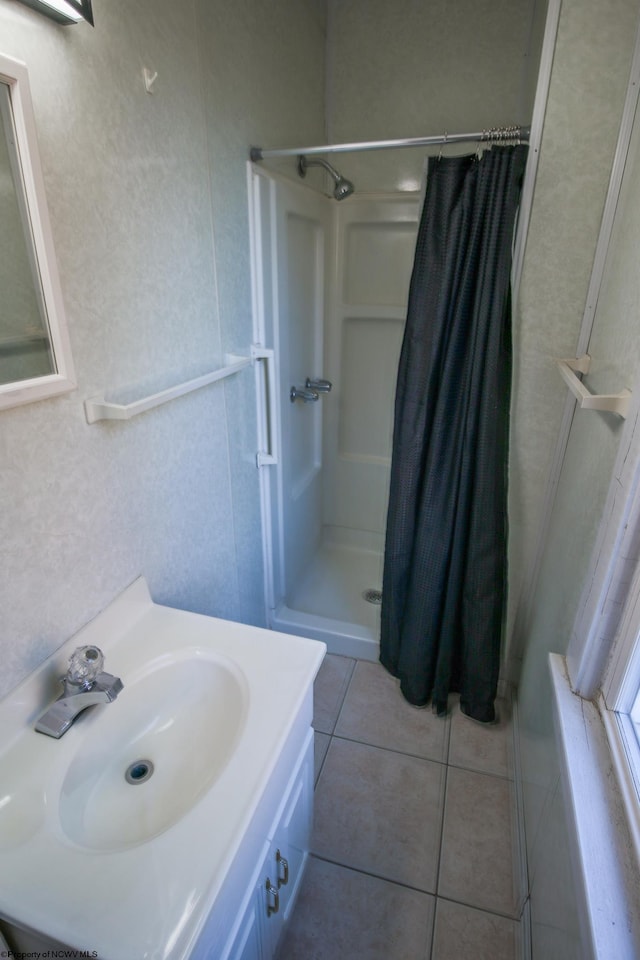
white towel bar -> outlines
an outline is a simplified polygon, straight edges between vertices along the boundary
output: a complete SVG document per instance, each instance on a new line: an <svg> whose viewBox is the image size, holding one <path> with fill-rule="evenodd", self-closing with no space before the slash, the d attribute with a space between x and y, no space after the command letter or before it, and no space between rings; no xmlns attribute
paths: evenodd
<svg viewBox="0 0 640 960"><path fill-rule="evenodd" d="M247 357L229 356L227 365L197 378L182 383L125 405L106 401L100 396L87 399L84 404L87 422L90 424L100 420L127 420L141 413L234 374L251 364L253 358Z"/></svg>
<svg viewBox="0 0 640 960"><path fill-rule="evenodd" d="M593 394L585 387L580 379L576 376L576 372L584 374L588 373L590 369L591 358L587 353L577 358L554 358L559 372L571 391L577 399L581 408L600 410L616 413L623 418L627 417L632 392L625 388L617 394Z"/></svg>

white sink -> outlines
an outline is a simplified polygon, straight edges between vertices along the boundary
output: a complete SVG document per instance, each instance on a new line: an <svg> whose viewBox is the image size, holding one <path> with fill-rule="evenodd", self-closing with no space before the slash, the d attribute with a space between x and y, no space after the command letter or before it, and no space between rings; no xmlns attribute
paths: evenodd
<svg viewBox="0 0 640 960"><path fill-rule="evenodd" d="M64 645L0 703L0 918L78 950L96 951L101 960L186 960L234 863L293 724L311 724L307 693L324 655L325 644L159 606L152 602L142 577L97 618ZM34 730L35 719L58 695L71 651L84 643L99 646L105 654L105 669L122 679L124 687L115 701L86 709L59 741Z"/></svg>
<svg viewBox="0 0 640 960"><path fill-rule="evenodd" d="M117 709L104 709L98 737L87 737L71 760L60 793L60 822L68 838L84 847L95 850L119 850L152 839L184 816L219 777L236 747L246 719L248 700L247 681L233 663L196 650L182 659L164 659L148 665L138 677L130 678L117 700Z"/></svg>

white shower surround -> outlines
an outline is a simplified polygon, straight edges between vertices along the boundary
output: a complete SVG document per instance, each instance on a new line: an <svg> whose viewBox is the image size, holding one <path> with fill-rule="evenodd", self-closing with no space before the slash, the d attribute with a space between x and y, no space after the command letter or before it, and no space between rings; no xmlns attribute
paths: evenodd
<svg viewBox="0 0 640 960"><path fill-rule="evenodd" d="M416 192L355 196L339 203L298 184L270 174L264 167L249 167L254 261L255 341L275 351L275 384L258 383L263 393L276 388L279 419L274 435L279 438L278 463L262 469L267 620L276 629L324 640L332 653L377 660L379 651L380 606L364 599L365 591L382 589L382 559L390 469L396 372L402 339L419 213L419 196ZM327 377L334 386L315 403L289 403L290 386L304 384L306 377Z"/></svg>

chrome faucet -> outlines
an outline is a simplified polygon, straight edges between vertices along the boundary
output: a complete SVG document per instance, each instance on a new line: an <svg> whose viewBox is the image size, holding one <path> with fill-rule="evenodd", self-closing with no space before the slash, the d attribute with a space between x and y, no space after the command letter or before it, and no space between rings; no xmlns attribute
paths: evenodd
<svg viewBox="0 0 640 960"><path fill-rule="evenodd" d="M70 665L66 675L60 679L64 686L61 696L43 712L35 724L35 730L57 739L63 736L81 712L96 704L113 702L123 688L123 683L119 678L103 671L104 656L101 650L94 646L84 646L76 649L70 658Z"/></svg>

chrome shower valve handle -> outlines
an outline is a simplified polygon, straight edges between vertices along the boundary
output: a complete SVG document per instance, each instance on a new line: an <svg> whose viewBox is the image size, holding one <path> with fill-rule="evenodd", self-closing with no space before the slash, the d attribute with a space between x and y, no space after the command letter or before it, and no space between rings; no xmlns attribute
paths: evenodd
<svg viewBox="0 0 640 960"><path fill-rule="evenodd" d="M319 398L319 393L314 389L292 386L290 390L290 400L292 403L299 399L306 403L311 402L316 402Z"/></svg>
<svg viewBox="0 0 640 960"><path fill-rule="evenodd" d="M314 379L307 377L305 384L305 388L317 391L319 393L327 393L331 391L332 387L332 382L325 379Z"/></svg>

